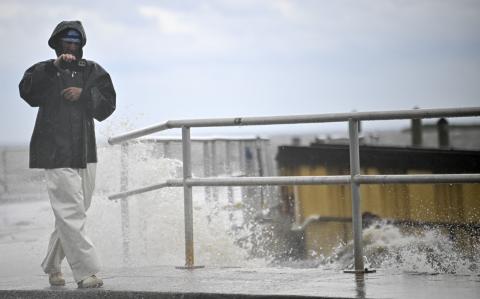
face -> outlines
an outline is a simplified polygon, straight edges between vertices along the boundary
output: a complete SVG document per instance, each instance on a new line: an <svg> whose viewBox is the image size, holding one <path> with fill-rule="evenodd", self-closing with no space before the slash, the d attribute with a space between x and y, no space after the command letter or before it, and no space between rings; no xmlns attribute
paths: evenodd
<svg viewBox="0 0 480 299"><path fill-rule="evenodd" d="M78 55L79 50L80 48L80 44L78 43L65 41L61 41L62 51L63 54L69 54Z"/></svg>

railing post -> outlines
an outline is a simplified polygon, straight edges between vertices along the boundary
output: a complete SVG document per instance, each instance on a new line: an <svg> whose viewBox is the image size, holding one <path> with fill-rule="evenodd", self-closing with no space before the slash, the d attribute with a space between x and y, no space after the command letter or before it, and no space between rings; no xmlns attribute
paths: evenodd
<svg viewBox="0 0 480 299"><path fill-rule="evenodd" d="M354 252L354 263L355 267L354 272L364 272L363 250L362 233L362 226L361 209L359 184L354 181L354 177L360 173L359 149L358 126L358 120L350 118L349 121L349 141L350 163L351 187L352 209L352 224L353 230Z"/></svg>
<svg viewBox="0 0 480 299"><path fill-rule="evenodd" d="M193 229L193 218L192 195L192 187L187 184L186 180L192 178L191 165L191 151L190 128L183 126L182 129L182 143L183 165L183 178L184 200L184 213L185 235L185 267L178 267L176 268L188 269L192 269L202 267L200 266L194 266L194 252Z"/></svg>
<svg viewBox="0 0 480 299"><path fill-rule="evenodd" d="M187 185L186 182L187 179L191 178L191 150L190 131L190 127L182 127L182 140L183 162L184 195L185 239L185 267L193 267L194 263L194 256L193 233L193 219L192 196L192 187Z"/></svg>
<svg viewBox="0 0 480 299"><path fill-rule="evenodd" d="M122 244L123 250L123 260L125 264L129 264L130 258L129 260L130 252L129 245L130 241L129 222L129 203L126 197L121 199L121 216L122 234L123 240ZM121 143L120 156L121 171L120 178L120 191L122 192L128 190L128 161L129 147L128 142Z"/></svg>

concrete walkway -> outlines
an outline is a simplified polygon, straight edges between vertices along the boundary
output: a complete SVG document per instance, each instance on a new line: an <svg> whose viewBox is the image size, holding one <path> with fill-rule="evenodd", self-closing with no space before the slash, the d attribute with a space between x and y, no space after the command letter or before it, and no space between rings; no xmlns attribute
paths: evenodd
<svg viewBox="0 0 480 299"><path fill-rule="evenodd" d="M67 285L63 287L49 287L47 275L15 277L2 277L0 284L0 298L274 298L441 298L480 298L480 279L479 275L461 276L441 274L437 275L421 274L396 274L383 271L364 275L345 274L339 271L328 271L316 269L268 268L208 268L189 270L180 270L170 266L159 266L144 268L130 268L107 270L99 274L104 280L105 285L102 289L86 290L78 290L71 276L67 276Z"/></svg>

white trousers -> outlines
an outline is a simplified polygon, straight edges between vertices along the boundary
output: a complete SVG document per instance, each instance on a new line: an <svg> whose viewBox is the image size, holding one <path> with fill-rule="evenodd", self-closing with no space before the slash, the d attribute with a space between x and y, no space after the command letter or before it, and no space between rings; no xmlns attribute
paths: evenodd
<svg viewBox="0 0 480 299"><path fill-rule="evenodd" d="M61 272L61 263L65 256L71 268L76 283L100 271L100 263L95 248L92 243L86 235L86 212L90 206L95 184L96 163L89 163L85 169L60 168L45 170L48 194L55 217L55 228L50 238L47 254L42 263L42 267L45 273L52 273Z"/></svg>

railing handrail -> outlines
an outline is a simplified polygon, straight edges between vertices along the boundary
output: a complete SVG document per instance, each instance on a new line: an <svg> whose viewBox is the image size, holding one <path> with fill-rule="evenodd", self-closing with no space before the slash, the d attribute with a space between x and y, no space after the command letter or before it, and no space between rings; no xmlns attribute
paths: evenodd
<svg viewBox="0 0 480 299"><path fill-rule="evenodd" d="M256 177L214 177L192 178L185 180L185 184L192 187L207 186L267 186L290 185L316 185L320 184L329 185L351 184L351 175L329 175L327 176L288 176ZM475 183L480 182L480 174L424 174L404 175L356 175L353 180L355 183L364 184L415 184L438 183ZM181 187L184 183L184 179L169 179L156 184L151 185L116 193L107 197L111 200L115 200L167 187Z"/></svg>
<svg viewBox="0 0 480 299"><path fill-rule="evenodd" d="M265 137L257 136L250 136L246 137L238 136L226 136L214 135L216 136L192 137L191 140L192 142L196 141L205 142L218 141L223 142L227 142L231 141L234 142L243 141L247 142L264 141L269 141L269 139ZM182 138L174 136L150 136L148 137L145 136L136 138L140 141L145 142L182 142Z"/></svg>
<svg viewBox="0 0 480 299"><path fill-rule="evenodd" d="M351 112L349 113L334 113L301 115L273 116L245 117L219 118L195 119L171 120L147 127L135 130L109 138L108 142L112 145L154 133L174 128L189 127L210 127L233 126L268 125L333 122L344 122L350 119L362 121L363 120L385 120L406 119L427 118L480 116L480 107L465 107L463 108L448 108L426 109L419 109L384 111Z"/></svg>

